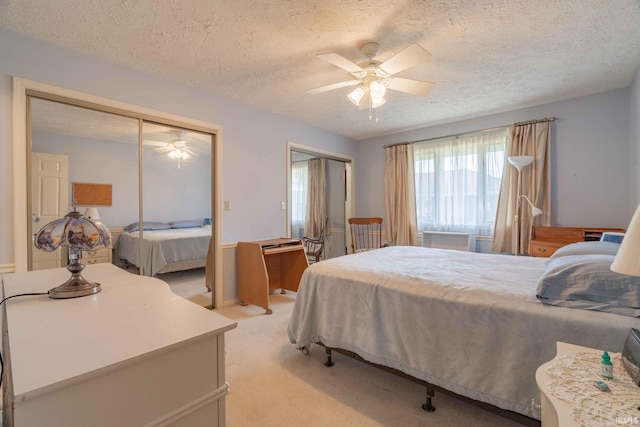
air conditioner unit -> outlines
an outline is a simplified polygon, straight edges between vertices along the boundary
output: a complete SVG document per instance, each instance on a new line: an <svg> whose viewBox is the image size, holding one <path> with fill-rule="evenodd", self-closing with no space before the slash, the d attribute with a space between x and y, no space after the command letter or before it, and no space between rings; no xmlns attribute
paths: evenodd
<svg viewBox="0 0 640 427"><path fill-rule="evenodd" d="M445 249L451 249L463 251L475 251L475 235L464 233L449 232L423 231L422 244L425 247Z"/></svg>

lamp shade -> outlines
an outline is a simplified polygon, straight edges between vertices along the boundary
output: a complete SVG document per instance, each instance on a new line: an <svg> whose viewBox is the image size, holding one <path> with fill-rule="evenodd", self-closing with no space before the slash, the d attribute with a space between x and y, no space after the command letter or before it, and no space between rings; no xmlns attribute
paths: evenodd
<svg viewBox="0 0 640 427"><path fill-rule="evenodd" d="M525 167L533 162L534 158L533 156L511 156L506 159L510 162L508 163L512 164L518 171L520 171Z"/></svg>
<svg viewBox="0 0 640 427"><path fill-rule="evenodd" d="M65 246L77 250L89 250L101 244L108 246L111 244L111 236L109 230L100 222L86 218L78 212L73 211L68 213L65 217L53 221L45 226L36 234L35 241L35 246L39 249L45 251L53 251L60 246Z"/></svg>
<svg viewBox="0 0 640 427"><path fill-rule="evenodd" d="M365 91L362 87L358 86L349 94L347 96L351 102L358 106L365 93Z"/></svg>
<svg viewBox="0 0 640 427"><path fill-rule="evenodd" d="M90 207L86 209L84 214L85 218L87 218L95 220L99 220L100 218L99 213L97 208L93 207Z"/></svg>
<svg viewBox="0 0 640 427"><path fill-rule="evenodd" d="M618 273L634 276L640 276L640 204L634 214L628 227L617 254L611 266L611 270Z"/></svg>

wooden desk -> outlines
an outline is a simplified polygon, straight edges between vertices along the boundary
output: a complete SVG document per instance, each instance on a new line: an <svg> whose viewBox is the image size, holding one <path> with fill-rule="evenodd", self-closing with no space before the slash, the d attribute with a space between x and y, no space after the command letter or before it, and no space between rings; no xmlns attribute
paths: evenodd
<svg viewBox="0 0 640 427"><path fill-rule="evenodd" d="M87 265L82 275L87 279L101 283L102 292L86 297L56 300L43 296L16 297L3 303L3 355L5 359L5 375L3 379L3 426L93 427L130 426L225 426L225 397L229 389L225 381L224 333L236 326L235 322L175 295L166 283L158 279L131 274L109 263ZM45 292L67 279L70 273L64 268L8 274L1 277L5 297L27 292Z"/></svg>
<svg viewBox="0 0 640 427"><path fill-rule="evenodd" d="M269 308L269 293L281 288L283 294L286 290L297 291L302 274L308 265L301 239L291 239L281 238L275 239L247 242L238 242L237 251L237 266L238 294L242 305L254 304L265 309L268 315L273 311Z"/></svg>
<svg viewBox="0 0 640 427"><path fill-rule="evenodd" d="M531 238L529 246L529 253L531 256L544 257L549 257L558 249L563 246L573 243L585 241L598 241L603 232L624 232L624 229L614 228L605 228L589 227L585 228L577 227L558 227L534 226L532 229Z"/></svg>

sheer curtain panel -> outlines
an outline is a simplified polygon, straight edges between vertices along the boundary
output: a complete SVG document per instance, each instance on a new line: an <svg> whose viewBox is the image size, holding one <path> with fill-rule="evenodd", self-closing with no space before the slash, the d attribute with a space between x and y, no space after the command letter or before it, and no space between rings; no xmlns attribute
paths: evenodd
<svg viewBox="0 0 640 427"><path fill-rule="evenodd" d="M291 183L292 187L291 196L291 207L292 229L295 230L299 230L304 228L307 208L307 196L308 174L308 161L300 161L292 164L291 171ZM302 237L302 234L297 233L293 237Z"/></svg>
<svg viewBox="0 0 640 427"><path fill-rule="evenodd" d="M386 147L385 184L386 216L387 216L386 227L387 240L396 245L416 246L418 242L415 203L414 166L413 146L409 144Z"/></svg>
<svg viewBox="0 0 640 427"><path fill-rule="evenodd" d="M491 131L414 144L417 224L420 231L456 232L487 236L492 236L505 156L506 132L504 128L496 131Z"/></svg>

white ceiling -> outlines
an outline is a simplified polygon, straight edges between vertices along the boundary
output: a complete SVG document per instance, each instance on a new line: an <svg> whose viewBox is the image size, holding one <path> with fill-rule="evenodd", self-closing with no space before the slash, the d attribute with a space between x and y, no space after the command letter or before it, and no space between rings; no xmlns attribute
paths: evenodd
<svg viewBox="0 0 640 427"><path fill-rule="evenodd" d="M636 0L449 0L445 1L339 0L162 0L0 0L0 26L104 59L150 73L232 100L287 116L360 140L380 135L596 93L629 86L640 65L640 2ZM346 72L314 56L319 53L336 52L357 63L365 59L358 47L369 40L382 45L378 60L384 60L412 43L418 43L433 55L431 62L400 72L398 76L438 83L428 96L420 97L389 91L386 104L378 109L379 124L368 120L368 110L360 111L346 99L350 87L310 96L306 90L349 79Z"/></svg>

